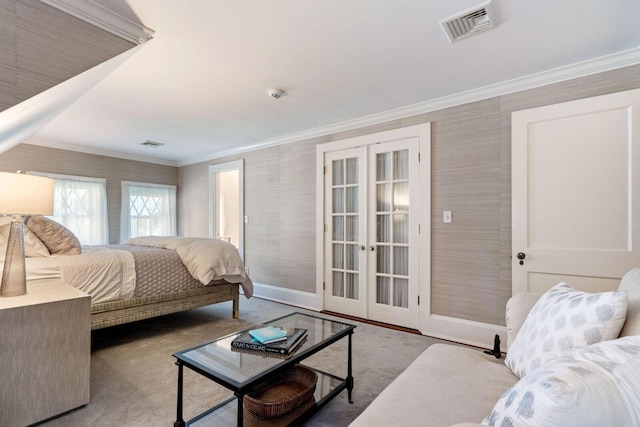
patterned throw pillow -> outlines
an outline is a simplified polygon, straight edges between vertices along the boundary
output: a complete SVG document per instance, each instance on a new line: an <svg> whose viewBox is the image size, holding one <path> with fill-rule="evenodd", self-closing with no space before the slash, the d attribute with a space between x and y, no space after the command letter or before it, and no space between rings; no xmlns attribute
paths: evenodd
<svg viewBox="0 0 640 427"><path fill-rule="evenodd" d="M640 342L640 335L597 343L556 359L544 366L533 371L507 391L498 401L490 414L482 423L492 426L539 426L552 427L579 426L583 427L622 426L640 426Z"/></svg>
<svg viewBox="0 0 640 427"><path fill-rule="evenodd" d="M563 281L549 290L537 301L526 319L508 351L505 363L518 377L522 378L538 367L559 356L598 342L618 338L626 317L627 305L627 291L620 291L597 293L589 293L575 290Z"/></svg>
<svg viewBox="0 0 640 427"><path fill-rule="evenodd" d="M75 255L81 253L81 245L77 237L68 229L55 221L42 216L32 216L27 219L25 230L27 228L37 236L46 246L52 255L58 254L61 255Z"/></svg>

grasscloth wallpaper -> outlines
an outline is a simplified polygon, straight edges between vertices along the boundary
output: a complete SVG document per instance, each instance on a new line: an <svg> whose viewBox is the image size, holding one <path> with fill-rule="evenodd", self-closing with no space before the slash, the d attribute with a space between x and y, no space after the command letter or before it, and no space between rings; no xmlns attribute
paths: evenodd
<svg viewBox="0 0 640 427"><path fill-rule="evenodd" d="M0 171L7 172L14 172L18 170L44 172L106 179L109 228L109 243L114 244L119 243L120 231L121 181L130 181L172 185L177 185L178 179L178 168L142 162L44 147L25 144L21 144L0 155Z"/></svg>
<svg viewBox="0 0 640 427"><path fill-rule="evenodd" d="M500 325L504 325L504 305L511 293L511 112L519 110L640 87L640 66L632 66L368 127L178 168L29 145L20 145L0 155L0 171L27 170L107 178L110 241L117 244L119 236L120 181L126 180L178 185L178 214L180 235L208 236L208 165L243 158L245 167L245 213L250 220L245 226L245 258L255 282L315 293L315 217L317 213L315 189L315 157L317 144L428 122L432 123L432 199L431 310L435 314ZM130 48L130 44L35 0L0 0L0 110L5 109ZM442 210L452 210L454 222L445 226L441 222ZM65 28L64 34L54 32L56 28Z"/></svg>
<svg viewBox="0 0 640 427"><path fill-rule="evenodd" d="M133 44L41 2L37 0L0 0L0 112L131 48Z"/></svg>
<svg viewBox="0 0 640 427"><path fill-rule="evenodd" d="M250 221L245 226L245 258L255 282L315 293L315 145L322 143L427 122L432 123L432 267L431 288L432 313L504 326L505 302L511 295L511 113L518 110L594 96L640 87L640 66L632 66L446 109L370 127L187 166L179 168L179 204L180 229L183 234L206 235L208 230L207 177L209 165L244 158L245 164L245 212ZM442 210L453 210L454 222L445 226L441 222Z"/></svg>

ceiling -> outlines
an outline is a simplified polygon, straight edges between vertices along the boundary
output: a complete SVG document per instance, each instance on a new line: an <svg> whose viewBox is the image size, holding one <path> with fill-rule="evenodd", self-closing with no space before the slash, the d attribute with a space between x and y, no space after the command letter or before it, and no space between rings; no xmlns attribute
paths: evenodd
<svg viewBox="0 0 640 427"><path fill-rule="evenodd" d="M563 76L556 69L603 57L622 55L633 63L640 63L640 0L549 0L523 1L493 0L494 28L450 44L438 21L481 2L477 0L426 1L422 0L273 0L254 2L214 0L94 0L99 4L154 30L156 34L133 55L34 136L62 148L71 147L153 158L169 164L183 165L241 151L311 137L360 126L463 101L466 95L490 94L511 87L503 82L536 81L534 76ZM287 93L279 99L272 99L266 91L278 87ZM153 149L140 145L145 139L166 144Z"/></svg>

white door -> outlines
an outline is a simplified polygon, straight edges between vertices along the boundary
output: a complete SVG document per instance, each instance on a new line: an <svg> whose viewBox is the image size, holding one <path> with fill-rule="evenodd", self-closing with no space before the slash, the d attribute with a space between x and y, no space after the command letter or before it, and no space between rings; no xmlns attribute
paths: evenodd
<svg viewBox="0 0 640 427"><path fill-rule="evenodd" d="M513 293L524 291L543 292L563 280L577 288L589 291L615 290L623 273L640 265L640 135L640 89L613 94L516 112L512 116L512 249Z"/></svg>
<svg viewBox="0 0 640 427"><path fill-rule="evenodd" d="M370 319L402 326L416 327L418 318L418 265L419 261L418 240L418 220L414 206L418 201L418 137L404 140L370 146L369 191L369 224L368 239L369 243L368 278L368 310Z"/></svg>
<svg viewBox="0 0 640 427"><path fill-rule="evenodd" d="M418 137L325 153L325 219L327 226L325 241L325 309L355 316L397 325L416 328L418 324L418 280L419 274L418 225Z"/></svg>
<svg viewBox="0 0 640 427"><path fill-rule="evenodd" d="M356 148L327 153L325 157L325 219L327 229L325 235L325 309L364 318L367 316L366 301L366 225L367 221L366 212L367 180L366 169L367 152L365 147Z"/></svg>

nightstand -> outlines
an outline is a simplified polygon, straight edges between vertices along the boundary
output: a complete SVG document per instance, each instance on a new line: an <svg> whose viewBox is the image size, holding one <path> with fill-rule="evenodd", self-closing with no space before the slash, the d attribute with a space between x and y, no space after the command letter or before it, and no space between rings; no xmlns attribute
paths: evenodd
<svg viewBox="0 0 640 427"><path fill-rule="evenodd" d="M90 315L90 296L66 284L65 283L28 283L26 295L0 298L0 381L2 385L0 389L0 426L24 426L47 419L88 403L90 390L90 356L91 348Z"/></svg>

